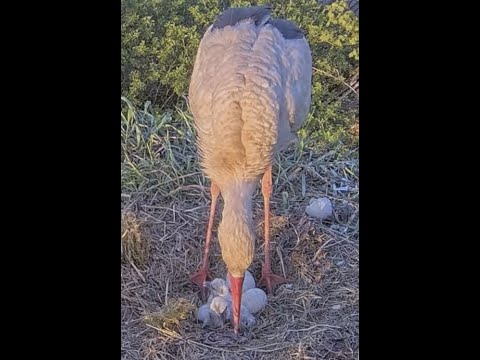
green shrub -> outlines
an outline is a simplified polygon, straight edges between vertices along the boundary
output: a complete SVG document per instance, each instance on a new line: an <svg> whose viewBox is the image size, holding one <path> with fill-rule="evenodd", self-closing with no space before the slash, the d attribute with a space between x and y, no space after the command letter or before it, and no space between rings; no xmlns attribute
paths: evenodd
<svg viewBox="0 0 480 360"><path fill-rule="evenodd" d="M193 64L200 40L205 30L225 7L234 6L258 5L255 1L181 0L121 0L122 8L122 67L121 71L122 83L122 95L129 99L135 106L140 106L147 101L151 101L154 108L162 110L171 109L175 106L184 107L184 97L187 91ZM324 144L334 143L339 140L352 140L348 133L358 117L358 109L356 105L356 95L350 95L342 98L338 95L348 88L345 83L358 72L358 19L349 11L345 0L340 0L326 6L318 4L317 0L273 0L268 2L273 5L273 16L292 19L305 31L312 50L314 68L312 102L312 110L300 134L303 138Z"/></svg>

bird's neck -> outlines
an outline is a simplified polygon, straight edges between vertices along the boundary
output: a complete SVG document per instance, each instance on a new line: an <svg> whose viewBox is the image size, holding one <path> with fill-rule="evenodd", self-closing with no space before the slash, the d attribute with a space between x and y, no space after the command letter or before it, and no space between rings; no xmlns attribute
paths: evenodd
<svg viewBox="0 0 480 360"><path fill-rule="evenodd" d="M238 217L252 218L252 198L255 188L256 183L253 181L238 181L222 186L221 191L224 202L224 206L223 215Z"/></svg>
<svg viewBox="0 0 480 360"><path fill-rule="evenodd" d="M243 272L249 267L253 258L255 237L252 217L252 196L255 189L256 182L249 182L243 181L234 183L221 187L221 191L224 202L224 207L222 215L222 220L218 229L218 236L222 252L222 256L231 274L235 276L243 276Z"/></svg>

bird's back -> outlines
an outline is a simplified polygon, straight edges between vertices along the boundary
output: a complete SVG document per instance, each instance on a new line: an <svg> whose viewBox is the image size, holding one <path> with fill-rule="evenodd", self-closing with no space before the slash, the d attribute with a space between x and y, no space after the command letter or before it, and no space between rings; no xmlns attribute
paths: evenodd
<svg viewBox="0 0 480 360"><path fill-rule="evenodd" d="M219 184L233 178L253 179L263 174L271 163L274 153L284 147L295 138L294 133L303 122L309 110L311 85L311 58L309 46L301 31L292 23L284 20L270 20L268 6L237 9L230 9L223 13L206 32L199 46L189 90L189 100L197 129L197 139L203 167L209 177Z"/></svg>

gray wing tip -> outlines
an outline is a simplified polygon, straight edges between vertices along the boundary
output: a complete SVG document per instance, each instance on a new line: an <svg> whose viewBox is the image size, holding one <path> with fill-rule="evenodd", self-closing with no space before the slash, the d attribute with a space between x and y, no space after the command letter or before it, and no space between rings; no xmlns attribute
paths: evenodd
<svg viewBox="0 0 480 360"><path fill-rule="evenodd" d="M211 31L224 28L228 26L233 26L242 21L250 19L253 20L256 26L260 27L266 24L269 24L277 29L285 39L300 39L305 37L305 33L294 23L288 20L282 19L271 19L270 17L272 8L272 4L266 4L259 6L229 8L222 12L215 20L212 26Z"/></svg>
<svg viewBox="0 0 480 360"><path fill-rule="evenodd" d="M294 23L291 21L283 19L269 19L267 23L271 25L277 29L281 33L284 38L288 40L293 39L300 39L305 37L305 32L301 29Z"/></svg>
<svg viewBox="0 0 480 360"><path fill-rule="evenodd" d="M267 4L260 6L243 7L235 8L229 8L220 14L215 20L212 26L212 31L215 29L221 29L227 26L233 26L240 22L248 19L252 19L255 23L255 25L259 27L263 25L267 22L270 17L270 13L272 9L272 5Z"/></svg>

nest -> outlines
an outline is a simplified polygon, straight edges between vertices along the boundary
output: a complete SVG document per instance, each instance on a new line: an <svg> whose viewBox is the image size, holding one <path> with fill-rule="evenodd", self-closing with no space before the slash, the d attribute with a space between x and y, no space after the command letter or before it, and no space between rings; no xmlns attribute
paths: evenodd
<svg viewBox="0 0 480 360"><path fill-rule="evenodd" d="M190 282L190 275L197 270L203 254L209 207L209 186L198 169L191 169L180 175L169 174L173 180L146 185L123 196L122 246L124 261L122 265L122 355L124 360L151 359L353 359L358 356L358 152L338 148L320 155L305 153L299 158L295 151L286 152L274 167L274 187L271 201L272 241L271 251L273 272L291 279L292 283L279 286L263 311L256 315L257 323L253 328L242 330L238 337L234 336L231 324L226 324L223 329L210 330L202 328L195 315L196 310L202 304L197 287ZM263 235L263 199L259 189L254 196L254 217L257 227L257 234L255 258L250 270L258 283L264 258ZM311 197L328 197L333 203L334 217L321 221L309 218L304 211ZM220 200L215 219L210 261L211 277L223 277L226 271L216 237L222 206ZM181 164L182 158L196 156L186 148L172 148L173 157ZM166 166L158 176L164 176Z"/></svg>

